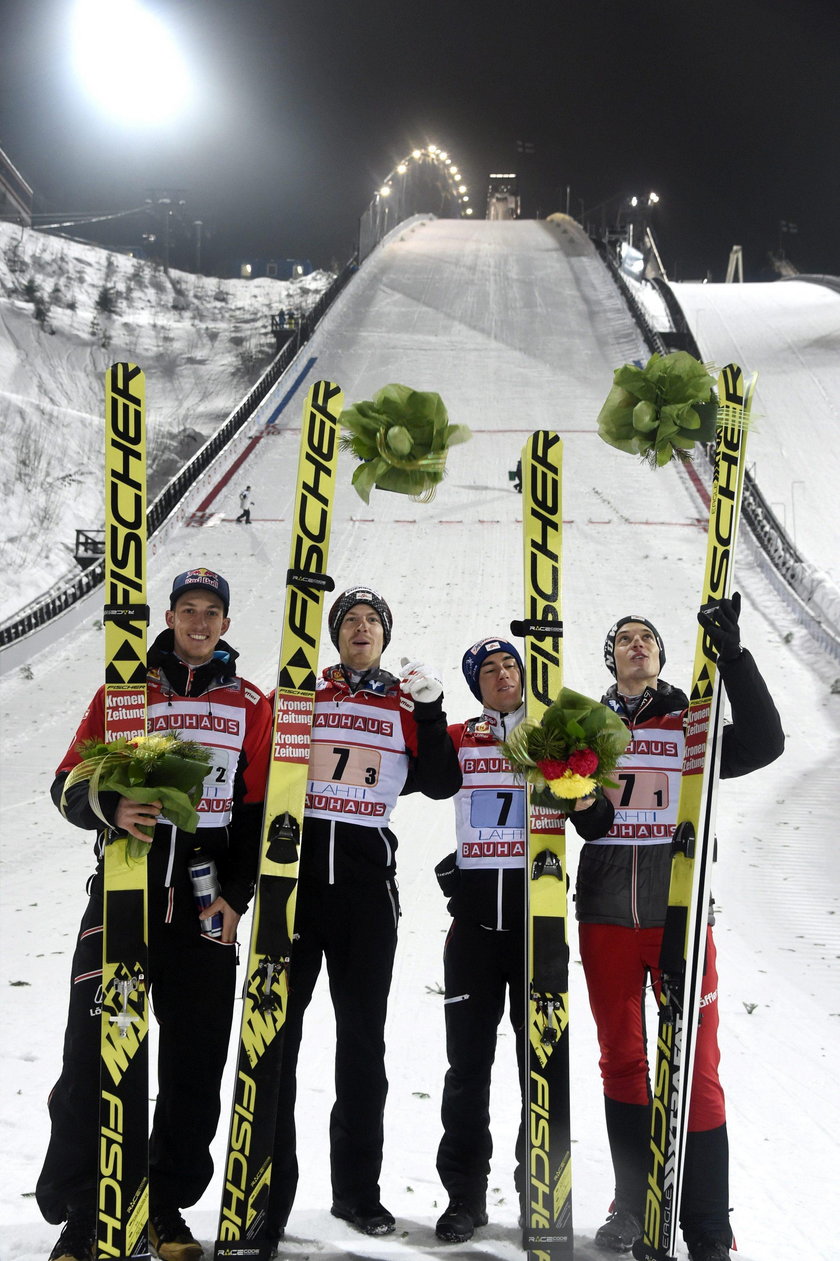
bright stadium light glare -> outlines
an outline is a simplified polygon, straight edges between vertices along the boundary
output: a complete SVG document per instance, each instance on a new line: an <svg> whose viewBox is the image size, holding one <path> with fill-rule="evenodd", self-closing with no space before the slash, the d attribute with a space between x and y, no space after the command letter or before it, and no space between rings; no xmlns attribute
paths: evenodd
<svg viewBox="0 0 840 1261"><path fill-rule="evenodd" d="M164 24L138 0L77 0L74 12L71 45L75 69L86 91L112 118L129 123L154 124L171 120L182 112L192 93L192 86L186 65L173 37Z"/></svg>
<svg viewBox="0 0 840 1261"><path fill-rule="evenodd" d="M385 183L379 190L380 195L384 197L390 196L391 192L391 187Z"/></svg>

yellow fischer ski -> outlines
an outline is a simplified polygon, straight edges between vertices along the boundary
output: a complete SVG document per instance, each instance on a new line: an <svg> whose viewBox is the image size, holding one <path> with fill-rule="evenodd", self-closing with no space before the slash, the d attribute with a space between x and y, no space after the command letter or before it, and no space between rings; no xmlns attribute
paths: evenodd
<svg viewBox="0 0 840 1261"><path fill-rule="evenodd" d="M97 1210L97 1257L102 1258L140 1258L148 1255L148 1089L147 892L145 859L129 859L124 836L105 845L100 1094L100 1129ZM144 373L135 364L116 363L105 375L105 740L146 735L146 637L149 617L146 584L146 450Z"/></svg>
<svg viewBox="0 0 840 1261"><path fill-rule="evenodd" d="M321 380L313 385L304 404L298 475L277 686L274 701L274 744L267 789L258 882L256 891L231 1122L215 1258L267 1258L271 1245L265 1234L265 1218L270 1185L280 1067L288 990L301 831L306 793L324 594L335 586L326 573L338 455L339 419L344 400L339 386Z"/></svg>
<svg viewBox="0 0 840 1261"><path fill-rule="evenodd" d="M532 1261L553 1261L573 1255L569 1088L567 872L563 815L533 804L528 784L526 895L527 899L528 1035L526 1166L527 1196L523 1219L523 1245ZM525 619L511 624L513 634L525 636L525 696L527 717L539 721L562 689L561 561L562 557L562 442L554 432L537 431L522 449L522 475Z"/></svg>
<svg viewBox="0 0 840 1261"><path fill-rule="evenodd" d="M717 670L715 650L704 629L698 628L690 701L686 719L685 742L677 822L672 843L671 879L660 961L662 975L651 1131L650 1164L645 1205L644 1237L632 1249L638 1261L674 1261L678 1231L687 1126L706 945L706 930L714 848L714 830L724 714L724 696ZM706 562L701 605L711 604L730 595L746 461L745 453L749 414L756 376L745 382L740 367L730 364L721 371L718 380L718 411Z"/></svg>

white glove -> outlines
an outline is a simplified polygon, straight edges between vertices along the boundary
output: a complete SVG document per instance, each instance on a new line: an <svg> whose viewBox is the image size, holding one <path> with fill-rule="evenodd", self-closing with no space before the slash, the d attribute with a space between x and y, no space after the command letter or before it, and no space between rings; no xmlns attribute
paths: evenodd
<svg viewBox="0 0 840 1261"><path fill-rule="evenodd" d="M415 701L421 703L433 702L441 698L443 694L442 680L433 668L418 661L410 661L406 658L401 658L400 685L402 692L408 694Z"/></svg>

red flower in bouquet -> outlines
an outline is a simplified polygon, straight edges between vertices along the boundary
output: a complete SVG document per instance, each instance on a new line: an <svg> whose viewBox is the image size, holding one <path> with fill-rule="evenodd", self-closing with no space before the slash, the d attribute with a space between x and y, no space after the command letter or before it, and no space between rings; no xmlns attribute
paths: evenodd
<svg viewBox="0 0 840 1261"><path fill-rule="evenodd" d="M549 781L561 778L569 768L571 762L553 759L544 759L537 762L537 766L546 780Z"/></svg>
<svg viewBox="0 0 840 1261"><path fill-rule="evenodd" d="M572 753L568 760L568 767L575 774L586 777L591 777L597 768L599 760L596 754L590 749L577 751Z"/></svg>

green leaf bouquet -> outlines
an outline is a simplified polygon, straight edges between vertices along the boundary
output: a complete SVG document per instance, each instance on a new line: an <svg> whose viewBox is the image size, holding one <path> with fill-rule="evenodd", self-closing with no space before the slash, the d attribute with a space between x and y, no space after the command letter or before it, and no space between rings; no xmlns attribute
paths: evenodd
<svg viewBox="0 0 840 1261"><path fill-rule="evenodd" d="M212 764L210 752L198 742L183 740L172 733L137 737L133 739L120 738L108 743L93 739L82 744L77 749L83 760L70 771L64 787L63 808L68 788L87 779L89 802L95 813L107 824L99 803L99 793L112 791L138 802L160 801L165 818L186 832L195 832L199 816L195 808L201 798L203 782ZM148 845L129 836L127 848L130 858L141 858L147 853ZM140 829L151 838L154 828L144 826Z"/></svg>
<svg viewBox="0 0 840 1261"><path fill-rule="evenodd" d="M401 384L389 384L378 391L372 399L359 402L341 412L340 423L344 431L340 446L353 452L362 462L354 471L352 482L360 497L367 503L374 487L407 495L422 502L430 501L444 476L448 447L468 440L472 436L467 426L450 424L443 400L437 393L417 391Z"/></svg>
<svg viewBox="0 0 840 1261"><path fill-rule="evenodd" d="M653 354L643 369L627 364L614 371L614 383L598 416L598 432L604 441L620 450L638 454L653 467L662 466L675 459L685 462L691 459L690 453L697 442L708 442L714 439L718 408L714 390L715 382L707 367L685 351L676 351L665 355Z"/></svg>

